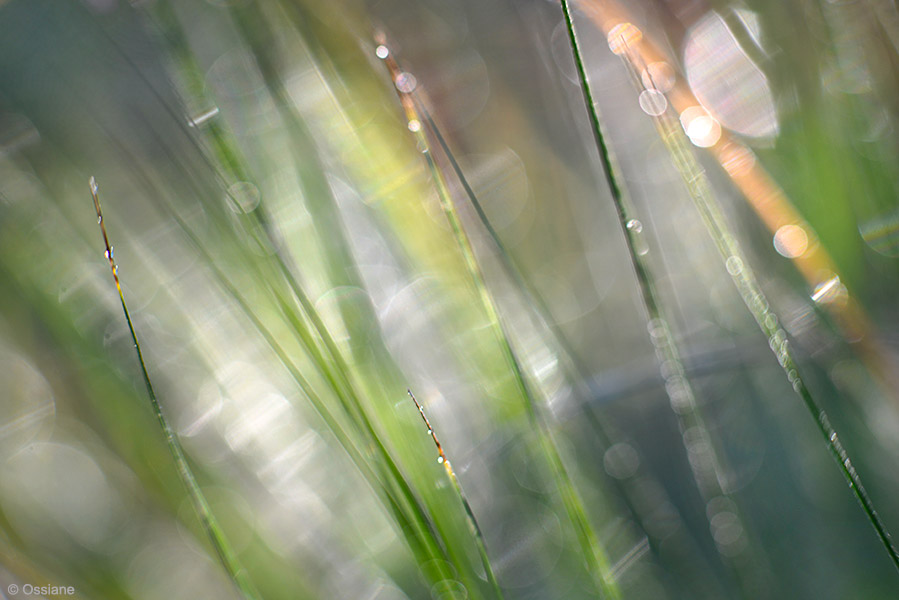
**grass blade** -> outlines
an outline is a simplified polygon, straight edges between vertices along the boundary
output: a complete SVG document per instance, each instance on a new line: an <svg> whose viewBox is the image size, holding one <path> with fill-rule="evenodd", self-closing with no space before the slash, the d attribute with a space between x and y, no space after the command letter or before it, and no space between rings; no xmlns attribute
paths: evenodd
<svg viewBox="0 0 899 600"><path fill-rule="evenodd" d="M512 372L516 387L524 400L528 416L538 436L541 451L549 464L568 516L572 523L584 557L588 561L590 573L602 598L621 599L621 593L613 574L608 556L590 522L582 500L563 461L549 426L513 347L499 313L497 305L487 285L470 240L456 210L443 175L437 165L421 123L422 116L418 114L412 94L415 89L402 89L401 79L403 72L385 44L385 36L379 35L379 56L385 63L389 71L408 123L425 158L444 214L448 221L491 327L507 364Z"/></svg>
<svg viewBox="0 0 899 600"><path fill-rule="evenodd" d="M105 248L105 254L109 263L124 314L139 363L143 379L153 411L164 434L168 448L176 465L178 473L185 487L212 545L229 576L242 595L249 600L255 600L261 598L245 569L240 563L200 488L188 463L181 445L173 429L164 415L153 388L126 303L118 276L112 248L109 242L98 196L98 186L95 179L90 177L90 188Z"/></svg>
<svg viewBox="0 0 899 600"><path fill-rule="evenodd" d="M574 27L568 0L562 0L561 4L585 104L603 172L625 240L628 252L638 283L641 299L648 318L648 329L665 384L665 390L680 427L685 449L691 457L690 465L699 493L708 507L717 506L709 503L719 497L731 499L724 486L726 475L722 453L712 436L699 409L692 385L687 377L683 362L655 285L656 280L649 261L640 221L634 218L634 212L611 151L606 141L601 121L589 85L583 60ZM742 590L747 594L763 585L763 569L758 560L750 561L723 558L740 581ZM734 502L729 509L736 517L743 531L747 531L742 518L733 510ZM709 509L706 515L710 522L716 514ZM757 550L755 558L762 558Z"/></svg>
<svg viewBox="0 0 899 600"><path fill-rule="evenodd" d="M244 224L261 244L275 249L272 260L277 274L269 278L260 276L257 265L247 264L248 270L269 293L309 354L316 369L331 386L353 428L348 432L315 391L271 333L256 316L246 300L234 287L187 225L171 210L181 228L207 260L219 282L239 305L348 453L386 508L394 517L412 551L422 563L434 559L447 560L446 546L423 502L391 453L364 406L351 375L351 369L298 279L296 267L283 251L284 245L263 201L253 211L243 213ZM305 166L300 156L316 152L300 116L289 105L284 88L267 50L261 47L257 38L259 28L265 27L254 6L236 17L247 42L253 50L267 87L275 100L282 118L291 125L291 140L300 143L296 152L301 174L300 185L319 208L316 213L323 230L332 232L331 240L337 244L336 253L329 262L332 277L341 272L354 285L361 287L339 220L330 190L321 170ZM183 31L168 2L159 2L157 14L175 54L180 57L189 88L203 90L203 76L192 57ZM228 132L214 120L207 124L214 152L225 170L225 179L245 180L250 178L242 153ZM183 124L181 129L215 176L222 180L222 174ZM344 313L344 322L349 328L355 320L375 318L369 305L364 315ZM442 580L451 576L438 560L437 578ZM166 105L169 113L181 124L178 111ZM287 293L277 284L280 279L288 286ZM393 362L381 369L396 371ZM354 437L364 440L358 449ZM208 199L200 192L199 196L205 203ZM340 269L342 264L353 268Z"/></svg>
<svg viewBox="0 0 899 600"><path fill-rule="evenodd" d="M414 99L418 110L441 149L477 216L486 231L507 274L530 309L528 313L535 329L541 333L541 338L551 352L560 359L560 365L570 384L580 393L585 404L590 403L596 397L591 375L570 344L565 334L552 317L549 307L539 291L518 266L490 221L482 205L458 161L427 106L427 100L417 93ZM637 545L650 551L657 559L661 559L659 545L662 540L651 534L644 525L647 515L638 498L638 490L616 477L611 477L610 481L618 491L626 507L643 533L648 546ZM599 449L603 454L616 443L621 441L613 429L598 418L594 410L588 407L583 410L582 415L594 436ZM682 543L676 554L686 563L690 560L705 562L704 558L699 556L695 547ZM630 565L642 556L641 552L626 561L619 560L619 564ZM621 569L615 566L612 572L617 575ZM640 477L644 480L652 476L645 473ZM673 545L672 538L667 538L666 544ZM673 502L669 503L676 512Z"/></svg>
<svg viewBox="0 0 899 600"><path fill-rule="evenodd" d="M829 450L836 461L844 478L856 497L894 566L899 570L899 556L890 536L835 430L831 424L826 412L814 398L799 371L786 334L760 286L749 264L712 193L708 180L670 119L657 119L663 138L686 185L697 209L744 303L768 341L770 347L788 380L813 418Z"/></svg>
<svg viewBox="0 0 899 600"><path fill-rule="evenodd" d="M454 471L449 460L446 456L433 428L425 414L424 410L415 397L411 390L406 391L417 408L438 451L438 462L442 464L464 508L468 523L475 538L479 554L489 582L497 598L503 599L503 594L492 567L483 534L468 500Z"/></svg>
<svg viewBox="0 0 899 600"><path fill-rule="evenodd" d="M844 478L856 497L892 563L899 571L899 554L893 544L889 533L877 512L874 505L826 413L814 398L798 370L785 330L780 325L719 205L713 194L707 177L691 152L672 117L666 112L654 119L658 130L705 226L714 243L739 294L763 333L790 383L811 415L831 454L837 462ZM582 75L585 92L592 105L582 63L578 61L579 71ZM627 52L627 40L621 39L622 54ZM568 0L563 0L563 6L568 16ZM598 123L594 122L595 134L600 135L597 128Z"/></svg>

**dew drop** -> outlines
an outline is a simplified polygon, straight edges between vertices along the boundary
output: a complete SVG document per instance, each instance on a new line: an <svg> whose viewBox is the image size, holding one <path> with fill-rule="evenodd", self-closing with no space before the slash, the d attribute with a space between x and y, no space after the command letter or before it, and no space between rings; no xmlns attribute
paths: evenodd
<svg viewBox="0 0 899 600"><path fill-rule="evenodd" d="M382 59L386 59L389 55L389 49L383 45L378 45L375 50L375 54L378 58Z"/></svg>
<svg viewBox="0 0 899 600"><path fill-rule="evenodd" d="M725 265L727 270L730 275L734 276L738 275L742 272L743 268L743 262L739 257L735 256L731 256L727 258Z"/></svg>
<svg viewBox="0 0 899 600"><path fill-rule="evenodd" d="M395 81L396 88L401 92L407 94L413 92L417 86L417 79L410 73L404 72L397 75Z"/></svg>
<svg viewBox="0 0 899 600"><path fill-rule="evenodd" d="M667 99L663 93L656 89L646 89L640 93L638 100L641 109L647 114L651 116L660 116L666 112L668 104Z"/></svg>
<svg viewBox="0 0 899 600"><path fill-rule="evenodd" d="M199 127L214 117L218 115L220 111L218 107L213 107L193 117L188 119L188 125L191 127Z"/></svg>
<svg viewBox="0 0 899 600"><path fill-rule="evenodd" d="M257 187L253 184L249 182L238 182L228 187L228 199L233 201L229 203L231 210L238 214L243 213L249 213L256 209L259 204L261 199L261 195Z"/></svg>
<svg viewBox="0 0 899 600"><path fill-rule="evenodd" d="M634 232L638 234L642 232L643 226L640 221L635 219L630 219L626 224L627 229Z"/></svg>
<svg viewBox="0 0 899 600"><path fill-rule="evenodd" d="M801 225L789 224L781 227L777 230L774 236L773 241L774 246L778 253L787 258L797 258L803 255L809 247L809 237L805 230Z"/></svg>

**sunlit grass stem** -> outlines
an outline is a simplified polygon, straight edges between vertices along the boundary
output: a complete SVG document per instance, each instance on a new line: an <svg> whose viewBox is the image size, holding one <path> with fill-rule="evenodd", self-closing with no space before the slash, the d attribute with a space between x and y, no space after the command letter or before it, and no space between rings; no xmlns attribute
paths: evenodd
<svg viewBox="0 0 899 600"><path fill-rule="evenodd" d="M133 171L149 189L154 190L151 199L174 220L181 232L203 259L228 297L233 300L275 355L337 440L385 508L394 518L412 552L420 563L435 560L437 574L444 579L453 575L444 565L446 554L428 514L409 483L398 470L390 468L381 461L377 451L381 447L371 442L352 418L342 396L335 390L345 415L350 419L349 425L337 415L306 378L272 330L264 324L250 302L229 278L190 224L186 222L172 206L165 205L159 199L164 195L156 190L155 182L143 171L142 165L130 156L126 148L119 147L123 154L131 159ZM258 267L248 263L244 265L245 269L259 279L258 283L270 292L279 308L296 332L305 348L311 338L311 332L304 327L292 303L271 279L263 276ZM247 260L246 254L240 254L241 258ZM317 370L322 367L316 363Z"/></svg>
<svg viewBox="0 0 899 600"><path fill-rule="evenodd" d="M255 600L261 598L249 575L239 561L225 534L214 515L189 465L179 440L163 412L152 385L117 273L117 266L114 259L113 249L109 242L98 196L98 186L95 179L90 177L90 188L105 248L105 254L109 263L125 318L135 350L152 409L161 428L180 477L213 547L230 578L243 596L250 600Z"/></svg>

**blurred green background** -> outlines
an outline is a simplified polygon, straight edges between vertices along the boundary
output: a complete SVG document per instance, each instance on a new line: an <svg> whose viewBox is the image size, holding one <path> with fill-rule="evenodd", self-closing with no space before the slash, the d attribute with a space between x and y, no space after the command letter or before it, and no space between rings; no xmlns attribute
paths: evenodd
<svg viewBox="0 0 899 600"><path fill-rule="evenodd" d="M650 116L660 112L635 56L615 55L591 11L618 6L601 0L574 3L574 20L599 114L639 222L642 247L702 416L701 438L673 412L622 228L601 170L560 5L552 0L393 0L0 1L0 597L20 598L25 584L73 586L80 598L186 599L239 597L193 510L151 409L106 259L87 181L96 176L122 285L153 385L214 514L262 598L419 599L494 598L466 515L407 390L421 401L472 507L504 598L593 598L600 594L545 442L553 439L609 567L606 577L621 598L895 598L899 576L736 290ZM644 39L668 54L672 76L702 101L715 126L749 148L803 217L811 245L831 255L843 296L821 300L709 150L690 145L787 334L808 386L832 419L888 529L899 529L899 391L890 379L899 369L899 199L899 13L892 1L642 1L623 5ZM421 118L427 148L413 135L386 64L376 54L378 32L434 121L490 222L485 227L431 127ZM434 156L506 329L501 340L446 217L425 154ZM827 305L849 298L866 317L866 340L847 339ZM539 404L535 419L502 352L509 341ZM715 455L717 492L703 492L697 455ZM677 119L672 95L660 110Z"/></svg>

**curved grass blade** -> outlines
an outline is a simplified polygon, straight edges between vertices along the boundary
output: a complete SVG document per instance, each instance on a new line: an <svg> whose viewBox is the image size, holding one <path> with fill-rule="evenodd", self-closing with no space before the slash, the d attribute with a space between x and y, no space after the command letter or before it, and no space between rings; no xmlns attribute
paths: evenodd
<svg viewBox="0 0 899 600"><path fill-rule="evenodd" d="M98 186L95 179L90 177L90 188L105 248L105 254L110 266L125 318L137 356L144 382L152 408L165 437L167 445L176 465L178 473L207 534L223 566L242 595L249 600L255 600L261 598L258 591L238 559L213 513L188 463L181 445L173 429L164 415L153 388L126 303L118 276L112 248L109 242L98 196Z"/></svg>
<svg viewBox="0 0 899 600"><path fill-rule="evenodd" d="M487 285L470 240L456 210L444 177L436 163L424 130L410 90L400 90L403 73L387 46L385 36L378 33L379 50L376 54L383 60L389 71L409 126L426 160L442 209L454 236L504 358L512 372L515 384L524 401L528 416L537 434L541 450L549 465L568 517L571 521L584 557L588 561L589 571L602 598L621 599L621 592L613 574L608 555L589 520L584 504L563 461L551 430L516 354L498 311L498 307Z"/></svg>
<svg viewBox="0 0 899 600"><path fill-rule="evenodd" d="M497 598L503 599L503 594L492 567L483 534L468 500L454 471L423 409L410 389L407 389L407 393L417 408L438 451L438 463L442 464L464 508L469 526L477 544L479 554L489 582Z"/></svg>

